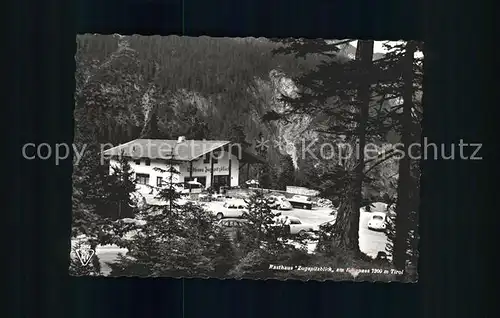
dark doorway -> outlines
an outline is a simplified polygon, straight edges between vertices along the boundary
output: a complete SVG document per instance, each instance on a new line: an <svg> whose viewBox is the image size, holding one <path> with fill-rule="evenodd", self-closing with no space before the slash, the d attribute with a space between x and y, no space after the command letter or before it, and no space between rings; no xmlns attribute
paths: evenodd
<svg viewBox="0 0 500 318"><path fill-rule="evenodd" d="M225 186L229 186L229 176L227 175L216 175L215 177L214 175L213 189L218 192L220 191L220 187Z"/></svg>

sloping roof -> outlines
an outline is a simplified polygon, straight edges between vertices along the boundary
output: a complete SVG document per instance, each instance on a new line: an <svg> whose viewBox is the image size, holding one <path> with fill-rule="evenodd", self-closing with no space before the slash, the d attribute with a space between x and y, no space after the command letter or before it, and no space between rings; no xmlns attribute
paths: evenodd
<svg viewBox="0 0 500 318"><path fill-rule="evenodd" d="M249 164L256 163L265 163L266 161L265 159L258 155L247 150L244 150L243 153L243 158L240 160L244 163L251 163Z"/></svg>
<svg viewBox="0 0 500 318"><path fill-rule="evenodd" d="M178 161L191 161L197 159L206 154L230 144L230 141L216 140L186 140L180 143L176 140L150 139L136 139L121 145L103 151L104 156L118 156L122 154L127 157L138 158L163 159L172 159ZM252 153L247 150L243 150L241 154L243 158L238 158L243 162L248 162L252 163L259 162L266 162L263 158ZM236 151L233 147L233 153Z"/></svg>
<svg viewBox="0 0 500 318"><path fill-rule="evenodd" d="M182 161L191 161L215 150L229 143L229 141L194 140L187 140L180 143L176 140L150 139L137 139L106 150L102 153L107 156L118 156L123 153L124 156L136 158L165 159L172 159Z"/></svg>

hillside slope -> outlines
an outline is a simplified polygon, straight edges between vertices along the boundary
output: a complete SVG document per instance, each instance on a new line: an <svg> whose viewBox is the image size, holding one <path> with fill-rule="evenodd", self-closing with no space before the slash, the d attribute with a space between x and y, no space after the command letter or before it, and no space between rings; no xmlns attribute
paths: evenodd
<svg viewBox="0 0 500 318"><path fill-rule="evenodd" d="M100 142L121 143L142 136L152 124L164 138L175 138L180 134L193 134L193 126L200 127L205 125L206 129L201 134L206 138L229 139L233 125L241 125L247 141L254 146L259 138L283 142L282 152L295 156L294 140L308 129L311 119L304 116L294 119L289 123L262 123L261 116L269 110L281 110L285 107L278 97L282 94L294 96L296 88L290 78L315 66L320 59L314 56L300 60L284 55L273 55L272 51L278 44L263 39L193 38L168 37L104 36L83 35L77 37L76 74L77 82L75 116L76 128L75 137L77 141L94 140ZM277 157L271 153L270 157Z"/></svg>

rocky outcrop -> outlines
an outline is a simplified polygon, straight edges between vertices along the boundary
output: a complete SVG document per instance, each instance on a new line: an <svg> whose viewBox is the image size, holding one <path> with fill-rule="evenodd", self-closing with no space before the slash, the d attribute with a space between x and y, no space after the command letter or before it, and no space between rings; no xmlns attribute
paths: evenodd
<svg viewBox="0 0 500 318"><path fill-rule="evenodd" d="M298 90L292 80L279 70L270 70L268 78L254 78L253 97L258 102L249 104L247 125L248 131L254 130L250 126L259 127L269 141L268 145L282 154L290 155L296 168L298 167L297 157L300 152L301 139L305 136L310 139L315 134L311 129L312 118L308 116L291 116L288 121L279 121L268 123L262 123L262 116L268 111L284 112L288 106L279 98L283 95L290 97L297 97ZM175 92L170 92L168 97L164 96L168 101L163 101L164 105L158 108L159 122L161 126L162 119L173 120L183 106L187 104L193 105L204 115L211 118L217 118L220 112L217 108L213 107L213 102L218 96L203 96L198 92L181 89ZM153 87L144 92L142 99L142 110L145 120L142 125L146 125L150 117L153 104L158 103L158 99L154 97L156 92ZM258 136L252 136L249 132L247 140L253 140Z"/></svg>
<svg viewBox="0 0 500 318"><path fill-rule="evenodd" d="M312 117L305 115L290 116L286 122L281 121L276 123L276 146L281 153L291 155L295 168L298 168L298 156L301 150L302 139L306 138L310 138L315 135L311 128ZM290 98L294 98L298 97L298 89L293 80L289 78L282 72L278 70L271 70L269 74L272 94L270 109L279 113L286 111L289 106L279 98L283 95Z"/></svg>
<svg viewBox="0 0 500 318"><path fill-rule="evenodd" d="M102 61L86 69L82 69L81 80L78 87L82 97L82 104L89 119L84 122L91 122L98 127L110 127L109 136L113 135L117 131L134 131L128 133L128 138L137 138L137 132L144 131L151 120L152 116L156 116L158 127L163 128L169 126L173 133L178 131L177 127L182 127L184 123L180 122L179 115L181 109L187 105L193 106L209 121L224 121L226 113L235 107L224 102L224 92L204 95L200 92L184 88L171 91L160 89L153 79L146 80L142 77L138 54L130 45L127 37L117 36L117 49ZM262 76L241 84L241 101L231 97L229 102L238 102L237 107L245 108L238 119L244 126L248 141L257 140L259 131L270 141L269 145L277 152L290 155L296 168L297 164L298 145L304 134L311 134L310 126L312 119L308 116L300 116L290 117L288 122L278 121L263 124L262 115L271 110L281 112L286 110L288 106L280 99L281 96L296 97L298 90L292 79L279 69L271 69L267 76ZM122 142L127 139L123 134L119 137ZM219 109L221 105L226 105L224 109Z"/></svg>

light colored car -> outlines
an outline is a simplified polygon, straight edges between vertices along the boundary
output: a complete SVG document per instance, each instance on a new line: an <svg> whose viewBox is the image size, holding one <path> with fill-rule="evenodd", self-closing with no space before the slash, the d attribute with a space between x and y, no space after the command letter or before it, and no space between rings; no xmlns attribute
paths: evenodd
<svg viewBox="0 0 500 318"><path fill-rule="evenodd" d="M288 199L288 200L294 208L298 208L311 210L313 205L311 198L303 195L294 195L292 198Z"/></svg>
<svg viewBox="0 0 500 318"><path fill-rule="evenodd" d="M225 202L221 205L220 203L211 205L210 209L209 207L210 212L216 215L217 219L230 218L241 218L246 210L246 202L241 199L232 199Z"/></svg>
<svg viewBox="0 0 500 318"><path fill-rule="evenodd" d="M330 227L334 225L336 221L336 218L333 219L329 221L325 222L324 222L318 225L318 228L325 227Z"/></svg>
<svg viewBox="0 0 500 318"><path fill-rule="evenodd" d="M394 210L392 208L392 207L387 204L383 202L373 202L368 205L363 207L362 207L360 211L363 212L386 212Z"/></svg>
<svg viewBox="0 0 500 318"><path fill-rule="evenodd" d="M211 198L210 194L206 193L205 193L201 192L203 193L198 194L198 200L204 202L210 201L210 196Z"/></svg>
<svg viewBox="0 0 500 318"><path fill-rule="evenodd" d="M167 189L171 186L167 183L163 182L162 186L158 187L154 187L149 185L143 185L141 184L136 186L137 190L137 192L144 196L151 196L156 197L163 189ZM184 187L182 184L173 184L172 186L175 192L176 192L184 196L189 194L189 189Z"/></svg>
<svg viewBox="0 0 500 318"><path fill-rule="evenodd" d="M224 202L223 206L229 208L235 208L246 209L247 205L247 202L243 199L229 199Z"/></svg>
<svg viewBox="0 0 500 318"><path fill-rule="evenodd" d="M315 230L315 226L311 225L312 224L303 223L299 218L291 216L278 216L275 220L277 225L289 226L291 235L306 235L307 233L312 232Z"/></svg>
<svg viewBox="0 0 500 318"><path fill-rule="evenodd" d="M387 229L386 228L386 214L382 212L372 212L372 214L370 217L368 224L368 229L373 230L378 230L378 231Z"/></svg>
<svg viewBox="0 0 500 318"><path fill-rule="evenodd" d="M293 209L293 206L292 205L285 197L281 196L272 196L274 195L268 197L273 201L270 205L272 209L283 210L289 210Z"/></svg>
<svg viewBox="0 0 500 318"><path fill-rule="evenodd" d="M178 184L174 186L175 190L182 195L189 195L190 193L197 194L201 193L204 188L202 184L194 183L189 183L185 185L183 184ZM191 187L191 191L190 189Z"/></svg>
<svg viewBox="0 0 500 318"><path fill-rule="evenodd" d="M213 194L212 196L212 200L217 201L223 201L225 199L225 195L221 194Z"/></svg>
<svg viewBox="0 0 500 318"><path fill-rule="evenodd" d="M311 234L309 237L309 238L314 240L318 240L320 237L321 232L326 231L326 233L329 233L333 226L335 225L336 219L332 219L332 220L325 222L322 223L318 225L315 225Z"/></svg>

